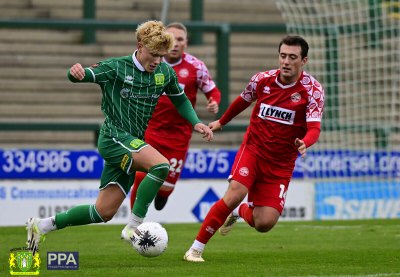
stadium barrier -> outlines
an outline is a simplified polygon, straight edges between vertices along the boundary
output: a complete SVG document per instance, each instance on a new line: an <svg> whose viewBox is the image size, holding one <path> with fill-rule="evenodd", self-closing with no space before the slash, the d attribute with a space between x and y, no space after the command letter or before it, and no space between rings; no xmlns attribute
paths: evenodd
<svg viewBox="0 0 400 277"><path fill-rule="evenodd" d="M200 32L211 32L216 34L216 70L217 74L216 78L216 82L222 93L219 117L225 111L229 103L229 94L230 90L229 83L229 37L232 32L241 33L286 33L286 26L282 24L240 24L193 22L184 22L189 31ZM0 22L0 28L31 29L38 29L81 30L84 32L91 32L95 30L135 30L137 26L142 22L132 21L111 21L91 19L72 20L25 20L3 19ZM9 123L7 122L0 122L0 131L94 131L94 146L97 142L99 128L98 124L84 122L80 123L59 122L55 123L37 122L24 123L18 122ZM230 124L223 129L229 131L243 131L247 128L247 124Z"/></svg>

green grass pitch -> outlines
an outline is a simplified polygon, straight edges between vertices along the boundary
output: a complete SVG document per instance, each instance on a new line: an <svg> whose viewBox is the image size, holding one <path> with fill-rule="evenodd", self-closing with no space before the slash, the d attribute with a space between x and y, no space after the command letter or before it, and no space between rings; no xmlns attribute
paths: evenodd
<svg viewBox="0 0 400 277"><path fill-rule="evenodd" d="M200 224L163 224L169 235L169 245L165 253L155 258L148 258L140 256L126 243L120 240L120 232L123 226L102 224L98 226L73 227L50 233L40 248L41 266L40 276L166 276L170 277L181 276L333 276L364 276L377 277L400 276L400 219L387 220L324 221L302 222L279 222L275 228L266 234L258 233L244 223L238 223L226 238L216 234L208 244L203 255L206 263L194 264L182 260L183 255L194 239ZM0 276L10 276L8 267L9 249L24 246L26 235L24 227L1 227L0 232ZM79 270L73 271L47 270L47 251L79 251Z"/></svg>

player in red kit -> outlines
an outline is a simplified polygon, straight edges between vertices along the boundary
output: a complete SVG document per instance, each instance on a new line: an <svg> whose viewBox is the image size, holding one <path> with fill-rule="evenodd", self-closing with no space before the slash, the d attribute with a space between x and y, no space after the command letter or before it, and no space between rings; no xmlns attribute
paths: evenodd
<svg viewBox="0 0 400 277"><path fill-rule="evenodd" d="M184 163L188 150L193 128L189 122L179 115L169 98L164 94L159 100L145 133L145 140L169 160L170 164L170 169L166 180L163 184L155 198L154 203L156 209L161 210L165 206L169 196L172 192L183 168ZM168 63L174 70L178 77L178 81L194 108L196 102L198 88L202 91L208 100L207 106L207 110L213 114L218 112L221 97L220 92L211 77L205 64L200 60L184 51L187 46L187 31L185 26L178 22L169 24L166 28L168 32L173 33L175 40L174 47L164 58L164 62ZM140 172L136 172L135 180L131 190L130 202L132 207L135 200L137 188L147 173Z"/></svg>
<svg viewBox="0 0 400 277"><path fill-rule="evenodd" d="M229 107L220 119L209 124L211 130L219 130L252 103L256 102L251 115L249 126L234 161L229 178L229 186L223 197L212 206L203 223L192 246L184 255L184 259L191 262L204 262L202 254L207 243L218 229L222 235L227 235L239 217L243 218L250 226L261 232L267 232L272 229L277 222L283 210L290 181L298 154L304 157L306 153L306 149L315 143L319 138L324 102L324 90L316 79L304 71L303 66L307 63L308 44L304 39L298 36L286 36L279 45L279 69L256 73L240 95ZM242 203L247 194L248 202Z"/></svg>

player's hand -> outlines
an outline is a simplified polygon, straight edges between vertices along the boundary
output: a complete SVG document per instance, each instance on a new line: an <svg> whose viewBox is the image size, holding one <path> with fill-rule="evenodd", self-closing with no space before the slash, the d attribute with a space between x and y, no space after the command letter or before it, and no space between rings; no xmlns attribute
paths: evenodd
<svg viewBox="0 0 400 277"><path fill-rule="evenodd" d="M85 76L85 71L81 64L77 63L70 68L70 73L74 78L78 80L82 80Z"/></svg>
<svg viewBox="0 0 400 277"><path fill-rule="evenodd" d="M211 141L213 138L213 133L211 129L206 125L202 123L198 123L193 127L195 128L193 129L203 135L201 136L207 140L207 141Z"/></svg>
<svg viewBox="0 0 400 277"><path fill-rule="evenodd" d="M307 148L303 140L301 140L298 138L296 138L294 143L297 148L298 146L298 151L301 155L301 156L303 159L306 155L306 150Z"/></svg>
<svg viewBox="0 0 400 277"><path fill-rule="evenodd" d="M209 128L213 131L215 131L222 130L222 126L220 122L218 121L220 120L215 120L217 121L214 121L208 124Z"/></svg>
<svg viewBox="0 0 400 277"><path fill-rule="evenodd" d="M210 97L208 100L207 105L207 109L210 113L217 114L219 110L219 107L217 102L212 99L214 98Z"/></svg>

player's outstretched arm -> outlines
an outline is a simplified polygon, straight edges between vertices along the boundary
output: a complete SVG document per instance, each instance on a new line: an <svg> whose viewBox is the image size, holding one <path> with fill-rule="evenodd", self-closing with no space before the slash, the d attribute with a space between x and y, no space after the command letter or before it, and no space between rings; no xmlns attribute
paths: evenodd
<svg viewBox="0 0 400 277"><path fill-rule="evenodd" d="M224 113L219 120L219 124L221 125L219 129L224 125L225 125L230 122L230 121L244 110L251 105L251 102L247 102L247 101L243 99L241 95L239 95L230 105L226 111Z"/></svg>
<svg viewBox="0 0 400 277"><path fill-rule="evenodd" d="M202 123L198 123L194 125L194 130L199 133L203 135L201 136L207 140L207 141L211 141L213 138L213 133L211 129L206 125Z"/></svg>

